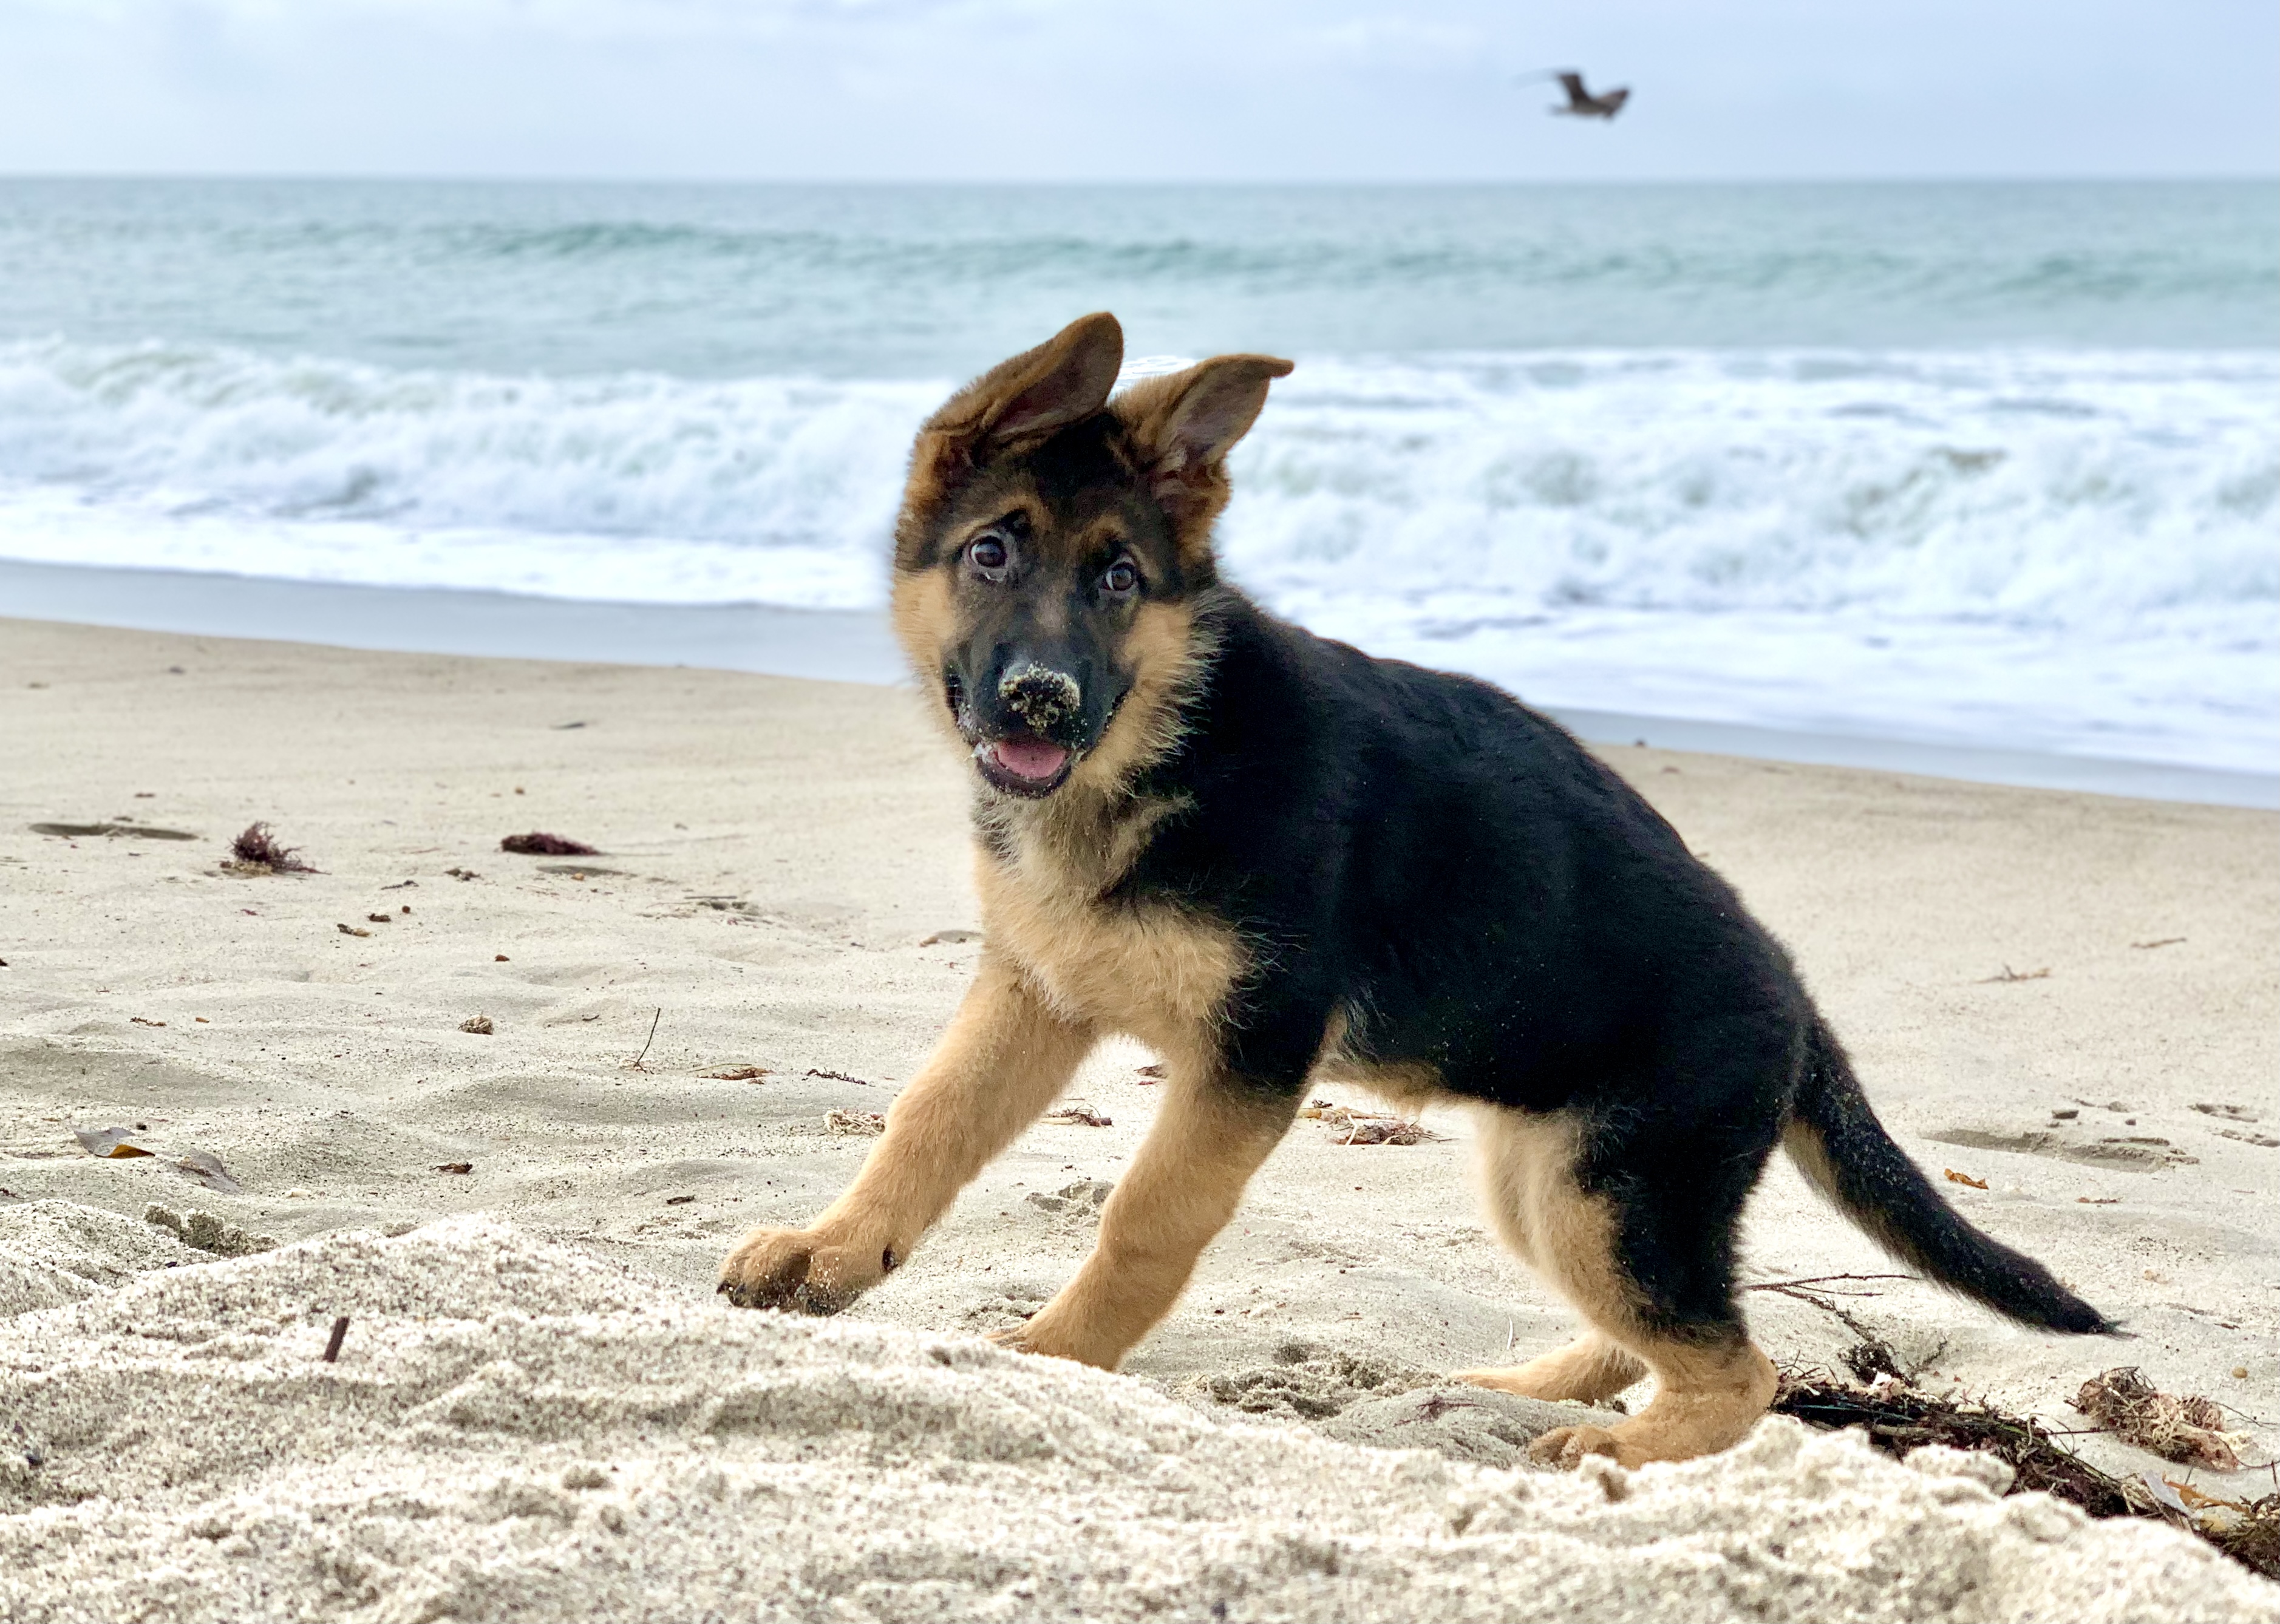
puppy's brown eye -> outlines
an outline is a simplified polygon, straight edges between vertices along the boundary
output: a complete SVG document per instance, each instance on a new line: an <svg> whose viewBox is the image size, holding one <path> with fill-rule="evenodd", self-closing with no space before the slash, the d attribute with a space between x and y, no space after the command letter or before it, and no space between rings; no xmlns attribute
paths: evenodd
<svg viewBox="0 0 2280 1624"><path fill-rule="evenodd" d="M1121 595L1131 591L1139 584L1136 569L1128 560L1120 559L1112 565L1102 579L1102 585L1110 594Z"/></svg>
<svg viewBox="0 0 2280 1624"><path fill-rule="evenodd" d="M970 543L967 551L969 560L980 571L990 573L1003 570L1009 562L1009 552L1003 540L997 535L985 534Z"/></svg>

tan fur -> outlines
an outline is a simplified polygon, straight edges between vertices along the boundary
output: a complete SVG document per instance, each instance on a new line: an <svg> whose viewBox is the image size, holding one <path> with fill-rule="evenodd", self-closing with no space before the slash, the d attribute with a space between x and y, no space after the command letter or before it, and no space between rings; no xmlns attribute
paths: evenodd
<svg viewBox="0 0 2280 1624"><path fill-rule="evenodd" d="M1100 902L1087 870L1063 866L1067 854L1043 842L1007 864L985 851L976 865L987 937L1028 976L1051 1006L1067 1018L1136 1036L1177 1064L1198 1067L1217 1063L1216 1024L1245 958L1239 942L1225 928L1170 906Z"/></svg>
<svg viewBox="0 0 2280 1624"><path fill-rule="evenodd" d="M1201 635L1189 604L1150 604L1140 606L1127 637L1134 683L1098 745L1049 801L986 804L975 861L985 938L992 962L1047 1016L1070 1032L1127 1032L1154 1046L1175 1068L1159 1122L1104 1213L1101 1246L1067 1289L1009 1341L1036 1350L1113 1366L1175 1302L1203 1247L1231 1215L1244 1182L1287 1125L1238 1109L1197 1080L1217 1074L1217 1025L1246 956L1232 933L1178 909L1101 901L1175 805L1130 795L1130 778L1175 743L1178 710L1198 671ZM946 729L956 738L939 684L943 648L959 635L949 567L898 572L894 596L895 627ZM897 1227L867 1204L887 1201L904 1220L928 1209L941 1184L917 1200L894 1193L911 1178L884 1158L899 1142L892 1116L889 1134L832 1212L869 1236ZM992 1101L1011 1130L986 1135L1001 1143L1021 1129L1051 1097L1040 1083Z"/></svg>
<svg viewBox="0 0 2280 1624"><path fill-rule="evenodd" d="M927 697L929 714L960 749L966 748L946 708L942 685L940 651L954 632L956 613L949 573L942 569L897 573L891 596L891 620L896 635L907 654Z"/></svg>
<svg viewBox="0 0 2280 1624"><path fill-rule="evenodd" d="M932 1057L890 1108L885 1132L848 1189L805 1230L759 1229L747 1235L722 1266L722 1289L741 1302L830 1312L867 1289L907 1258L925 1231L947 1210L958 1193L1058 1096L1096 1038L1096 1028L1054 1008L1003 955L987 947L975 981Z"/></svg>
<svg viewBox="0 0 2280 1624"><path fill-rule="evenodd" d="M1612 1204L1584 1193L1575 1182L1575 1125L1566 1118L1488 1106L1481 1110L1481 1180L1488 1213L1508 1244L1575 1305L1592 1332L1568 1347L1513 1369L1462 1371L1457 1380L1544 1399L1606 1399L1648 1372L1657 1379L1656 1394L1644 1412L1612 1428L1566 1428L1546 1434L1530 1447L1537 1459L1571 1466L1584 1454L1605 1454L1630 1467L1650 1460L1680 1460L1731 1447L1763 1413L1775 1396L1775 1378L1771 1362L1745 1337L1707 1346L1660 1335L1641 1321L1637 1296L1614 1259L1615 1221Z"/></svg>
<svg viewBox="0 0 2280 1624"><path fill-rule="evenodd" d="M1233 1216L1248 1181L1284 1135L1296 1101L1244 1094L1239 1083L1192 1065L1175 1063L1156 1122L1103 1212L1099 1243L1076 1276L1027 1324L992 1337L1001 1344L1111 1368L1165 1315L1183 1290L1204 1249Z"/></svg>
<svg viewBox="0 0 2280 1624"><path fill-rule="evenodd" d="M1099 742L1072 774L1072 783L1112 796L1121 793L1134 775L1166 755L1180 739L1182 709L1206 669L1213 646L1207 624L1198 620L1192 603L1147 603L1138 607L1122 645L1133 663L1134 682Z"/></svg>
<svg viewBox="0 0 2280 1624"><path fill-rule="evenodd" d="M1771 1405L1779 1382L1772 1362L1744 1335L1729 1343L1706 1348L1672 1340L1633 1339L1637 1354L1657 1382L1654 1397L1641 1414L1610 1428L1583 1426L1560 1428L1539 1436L1530 1446L1530 1456L1539 1462L1573 1467L1586 1455L1605 1455L1629 1468L1658 1460L1683 1460L1728 1449L1740 1442Z"/></svg>
<svg viewBox="0 0 2280 1624"><path fill-rule="evenodd" d="M1313 1073L1313 1081L1362 1088L1399 1110L1421 1112L1429 1105L1449 1102L1455 1097L1446 1090L1438 1068L1421 1063L1379 1064L1355 1056L1345 1044L1351 1021L1344 1010L1334 1012L1328 1023L1321 1056Z"/></svg>
<svg viewBox="0 0 2280 1624"><path fill-rule="evenodd" d="M1833 1192L1835 1186L1835 1171L1819 1135L1807 1124L1792 1120L1783 1130L1783 1147L1800 1171L1816 1188L1825 1192Z"/></svg>
<svg viewBox="0 0 2280 1624"><path fill-rule="evenodd" d="M1602 1332L1588 1332L1562 1348L1508 1370L1478 1370L1458 1373L1456 1378L1472 1384L1553 1402L1603 1403L1625 1390L1648 1374L1646 1365Z"/></svg>

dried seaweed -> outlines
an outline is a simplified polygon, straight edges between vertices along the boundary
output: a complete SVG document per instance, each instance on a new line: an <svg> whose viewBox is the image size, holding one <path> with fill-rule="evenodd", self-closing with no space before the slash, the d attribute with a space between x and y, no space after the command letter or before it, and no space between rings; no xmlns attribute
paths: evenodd
<svg viewBox="0 0 2280 1624"><path fill-rule="evenodd" d="M2280 1580L2280 1493L2272 1493L2253 1502L2230 1503L2241 1515L2229 1524L2204 1530L2204 1537L2251 1570L2268 1578Z"/></svg>
<svg viewBox="0 0 2280 1624"><path fill-rule="evenodd" d="M1329 1131L1334 1142L1342 1145L1380 1145L1409 1146L1442 1140L1446 1136L1426 1128L1417 1121L1384 1113L1362 1111L1316 1099L1297 1112L1300 1118L1320 1120Z"/></svg>
<svg viewBox="0 0 2280 1624"><path fill-rule="evenodd" d="M1074 1101L1061 1107L1045 1113L1040 1120L1046 1123L1098 1128L1113 1127L1113 1120L1092 1107L1088 1102Z"/></svg>
<svg viewBox="0 0 2280 1624"><path fill-rule="evenodd" d="M278 843L268 823L258 821L251 824L232 841L230 867L240 873L319 873L297 855L300 849L285 847Z"/></svg>
<svg viewBox="0 0 2280 1624"><path fill-rule="evenodd" d="M2240 1466L2222 1407L2205 1397L2179 1397L2158 1392L2136 1366L2113 1368L2084 1383L2070 1404L2098 1425L2130 1443L2172 1461L2226 1473L2238 1471Z"/></svg>
<svg viewBox="0 0 2280 1624"><path fill-rule="evenodd" d="M1818 1382L1785 1372L1773 1409L1827 1429L1863 1426L1875 1446L1897 1457L1929 1443L1992 1453L2011 1466L2015 1474L2013 1491L2043 1490L2075 1505L2096 1518L2139 1513L2119 1481L2082 1461L2032 1419L2010 1416L1974 1403L1945 1398L1887 1379L1868 1389L1836 1382Z"/></svg>
<svg viewBox="0 0 2280 1624"><path fill-rule="evenodd" d="M600 856L597 849L582 843L549 833L532 832L504 837L500 843L501 850L516 854L565 857Z"/></svg>
<svg viewBox="0 0 2280 1624"><path fill-rule="evenodd" d="M1772 1409L1826 1430L1861 1427L1875 1447L1897 1458L1931 1443L1993 1454L2014 1473L2009 1493L2041 1490L2076 1506L2095 1519L2131 1516L2160 1520L2194 1534L2263 1577L2280 1579L2280 1493L2253 1502L2224 1501L2169 1483L2136 1482L2113 1476L2083 1460L2033 1419L2009 1415L1979 1402L1931 1395L1886 1375L1867 1388L1825 1378L1826 1373L1783 1372Z"/></svg>

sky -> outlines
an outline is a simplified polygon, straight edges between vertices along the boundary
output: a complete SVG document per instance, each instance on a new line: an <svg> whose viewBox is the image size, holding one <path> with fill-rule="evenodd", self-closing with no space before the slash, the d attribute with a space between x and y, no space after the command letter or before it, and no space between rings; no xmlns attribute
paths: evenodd
<svg viewBox="0 0 2280 1624"><path fill-rule="evenodd" d="M1556 0L1537 4L1423 0L1397 6L1325 0L0 0L0 173L319 174L755 180L1174 181L1421 181L2272 175L2280 172L2280 5L2263 0ZM1613 125L1545 116L1557 89L1521 75L1568 65L1634 94Z"/></svg>

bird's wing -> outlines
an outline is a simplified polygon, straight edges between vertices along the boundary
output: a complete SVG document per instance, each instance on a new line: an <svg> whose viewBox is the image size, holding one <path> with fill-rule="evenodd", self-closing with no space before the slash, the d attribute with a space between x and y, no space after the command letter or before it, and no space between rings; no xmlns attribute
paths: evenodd
<svg viewBox="0 0 2280 1624"><path fill-rule="evenodd" d="M1589 103L1591 99L1585 88L1583 79L1579 73L1563 72L1555 75L1566 92L1572 105L1580 105Z"/></svg>
<svg viewBox="0 0 2280 1624"><path fill-rule="evenodd" d="M1598 98L1605 109L1605 117L1613 118L1624 106L1631 91L1627 87L1606 91Z"/></svg>

